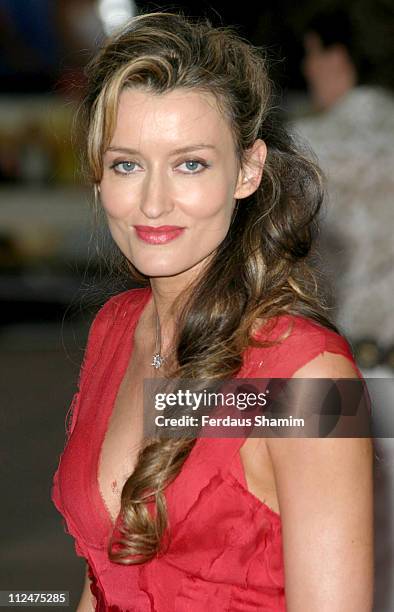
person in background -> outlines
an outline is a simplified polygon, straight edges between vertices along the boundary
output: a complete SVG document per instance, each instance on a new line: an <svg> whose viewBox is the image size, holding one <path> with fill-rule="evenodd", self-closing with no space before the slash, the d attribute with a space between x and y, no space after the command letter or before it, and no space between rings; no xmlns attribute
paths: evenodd
<svg viewBox="0 0 394 612"><path fill-rule="evenodd" d="M358 44L356 26L348 14L340 9L317 13L307 25L303 39L305 51L303 70L315 113L308 117L292 122L298 133L308 141L317 155L327 179L329 198L321 228L321 255L333 285L336 323L349 337L361 366L370 371L373 367L376 376L392 376L394 367L394 318L392 314L392 302L394 294L394 242L391 235L394 222L393 196L394 192L394 154L392 143L394 132L394 99L392 90L373 83L371 78L365 78L367 61Z"/></svg>
<svg viewBox="0 0 394 612"><path fill-rule="evenodd" d="M378 77L379 66L374 70L365 43L358 21L343 10L327 10L316 13L305 26L303 40L305 52L302 67L314 112L309 116L293 121L293 126L300 136L309 142L327 178L328 200L321 223L320 256L331 281L336 324L350 339L358 363L365 377L386 378L379 382L380 397L387 400L374 404L375 418L381 431L390 431L390 415L384 407L393 405L387 378L393 378L394 362L394 319L392 306L394 294L393 236L394 216L394 152L392 144L394 133L394 99L391 87ZM394 593L390 578L393 570L393 526L391 518L394 501L394 440L388 437L376 440L379 460L376 466L375 493L375 609L383 612L394 609ZM370 20L368 26L370 39L373 25Z"/></svg>

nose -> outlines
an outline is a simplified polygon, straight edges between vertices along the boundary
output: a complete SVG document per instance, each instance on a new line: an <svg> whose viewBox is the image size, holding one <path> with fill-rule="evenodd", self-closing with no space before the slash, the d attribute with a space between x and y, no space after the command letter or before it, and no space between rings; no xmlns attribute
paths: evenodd
<svg viewBox="0 0 394 612"><path fill-rule="evenodd" d="M171 194L171 187L169 178L165 174L164 172L157 168L158 169L147 172L144 178L141 199L140 209L147 218L154 219L165 215L173 210L173 200Z"/></svg>

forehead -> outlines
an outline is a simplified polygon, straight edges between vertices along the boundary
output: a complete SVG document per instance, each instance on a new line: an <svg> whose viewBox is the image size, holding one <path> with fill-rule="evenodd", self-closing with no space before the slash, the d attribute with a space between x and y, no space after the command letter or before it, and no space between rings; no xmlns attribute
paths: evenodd
<svg viewBox="0 0 394 612"><path fill-rule="evenodd" d="M115 129L111 142L118 144L142 143L146 145L153 144L157 146L173 146L185 144L189 142L208 142L224 149L232 144L232 134L226 118L219 109L215 97L211 94L194 90L178 89L162 94L156 94L141 88L126 88L120 93Z"/></svg>

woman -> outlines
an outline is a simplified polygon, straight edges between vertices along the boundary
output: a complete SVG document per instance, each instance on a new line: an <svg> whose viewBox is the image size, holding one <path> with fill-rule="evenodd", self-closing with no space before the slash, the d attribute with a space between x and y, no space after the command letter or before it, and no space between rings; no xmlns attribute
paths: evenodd
<svg viewBox="0 0 394 612"><path fill-rule="evenodd" d="M207 21L186 19L183 15L158 12L135 17L103 47L88 67L89 90L83 108L87 126L87 162L111 232L130 276L143 286L108 299L92 323L78 387L73 400L69 437L54 479L53 498L75 540L77 553L87 560L86 582L78 610L201 611L205 609L239 611L372 610L372 456L370 439L256 438L143 439L142 380L156 376L187 379L276 378L361 378L346 341L326 318L306 262L322 197L320 173L297 149L275 119L270 82L263 54L227 28L213 28Z"/></svg>

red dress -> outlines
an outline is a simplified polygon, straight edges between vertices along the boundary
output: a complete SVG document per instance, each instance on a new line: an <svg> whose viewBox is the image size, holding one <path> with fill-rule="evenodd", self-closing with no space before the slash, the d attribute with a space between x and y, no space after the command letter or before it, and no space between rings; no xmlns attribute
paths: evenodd
<svg viewBox="0 0 394 612"><path fill-rule="evenodd" d="M71 421L66 444L53 480L52 500L64 518L67 531L74 537L76 552L87 560L91 579L91 589L97 600L96 611L179 612L254 612L259 611L282 612L286 609L280 516L248 491L239 452L245 438L199 438L177 477L166 489L167 508L172 537L167 553L144 564L126 566L109 561L107 554L107 545L113 525L98 488L97 475L99 454L116 396L131 355L133 334L139 315L151 296L151 288L126 290L109 299L100 310L92 323L76 392L70 405ZM290 377L301 367L324 351L342 354L355 365L349 345L343 337L302 316L283 315L278 317L271 337L284 331L292 321L293 326L290 336L279 345L266 349L249 347L244 355L244 364L237 377L273 378Z"/></svg>

